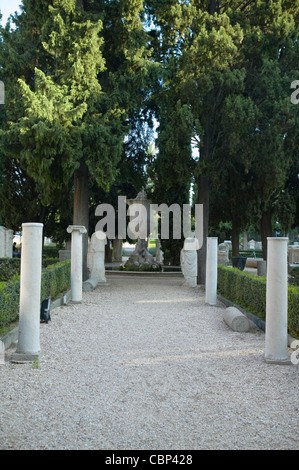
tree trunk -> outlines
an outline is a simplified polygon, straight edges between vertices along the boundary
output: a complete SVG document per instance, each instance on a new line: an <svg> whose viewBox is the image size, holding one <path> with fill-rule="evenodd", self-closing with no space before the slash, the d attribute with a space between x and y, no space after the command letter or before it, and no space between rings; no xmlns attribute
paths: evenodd
<svg viewBox="0 0 299 470"><path fill-rule="evenodd" d="M114 261L122 262L122 246L123 240L117 236L116 237L113 241L113 255Z"/></svg>
<svg viewBox="0 0 299 470"><path fill-rule="evenodd" d="M107 237L107 242L105 246L105 263L111 263L112 261L112 256L110 244L110 241Z"/></svg>
<svg viewBox="0 0 299 470"><path fill-rule="evenodd" d="M87 262L88 240L89 218L89 186L88 188L89 172L87 166L82 159L79 169L75 170L74 177L74 200L73 223L75 225L81 225L85 227L88 232L82 236L83 240L83 281L87 280L88 275L87 270Z"/></svg>
<svg viewBox="0 0 299 470"><path fill-rule="evenodd" d="M262 213L261 222L261 230L260 228L261 234L262 246L263 256L264 260L267 260L267 237L272 237L272 213L271 209L268 209L268 210Z"/></svg>
<svg viewBox="0 0 299 470"><path fill-rule="evenodd" d="M202 247L198 251L198 284L205 284L206 272L206 260L207 242L209 222L209 199L210 189L209 178L206 176L199 176L198 181L198 204L203 204L203 243Z"/></svg>
<svg viewBox="0 0 299 470"><path fill-rule="evenodd" d="M238 223L237 224L235 220L232 220L232 256L239 256L239 243L240 227Z"/></svg>
<svg viewBox="0 0 299 470"><path fill-rule="evenodd" d="M249 232L245 231L243 233L243 248L245 251L248 250L248 233Z"/></svg>

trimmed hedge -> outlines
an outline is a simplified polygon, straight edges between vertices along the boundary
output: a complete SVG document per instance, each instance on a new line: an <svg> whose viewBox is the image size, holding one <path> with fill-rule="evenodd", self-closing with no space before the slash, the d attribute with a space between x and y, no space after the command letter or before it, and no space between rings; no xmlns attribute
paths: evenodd
<svg viewBox="0 0 299 470"><path fill-rule="evenodd" d="M14 321L18 318L19 306L20 282L20 276L16 275L8 282L0 282L0 328L1 328Z"/></svg>
<svg viewBox="0 0 299 470"><path fill-rule="evenodd" d="M71 285L71 264L70 259L66 261L57 263L49 266L42 271L41 290L41 301L50 295L54 299L64 292L70 289Z"/></svg>
<svg viewBox="0 0 299 470"><path fill-rule="evenodd" d="M20 258L0 258L0 282L10 280L13 276L17 274L18 276L20 273Z"/></svg>
<svg viewBox="0 0 299 470"><path fill-rule="evenodd" d="M71 267L70 260L63 262L59 262L42 270L41 285L41 301L50 295L53 300L54 299L64 292L70 289L71 283ZM19 310L20 280L20 275L16 275L6 282L0 282L0 329L9 323L14 321L18 318Z"/></svg>
<svg viewBox="0 0 299 470"><path fill-rule="evenodd" d="M289 269L289 284L292 285L299 286L299 264L298 266L294 266Z"/></svg>
<svg viewBox="0 0 299 470"><path fill-rule="evenodd" d="M9 280L15 275L20 275L20 258L0 258L0 282ZM50 265L59 263L59 258L42 258L42 267L45 268Z"/></svg>
<svg viewBox="0 0 299 470"><path fill-rule="evenodd" d="M235 303L243 307L263 320L265 320L266 312L266 278L253 275L235 268L227 267L222 265L218 265L218 278L217 282L218 288L218 293ZM292 336L299 337L299 287L288 285L288 328L289 332Z"/></svg>
<svg viewBox="0 0 299 470"><path fill-rule="evenodd" d="M54 245L44 245L43 248L43 255L47 258L59 258L59 250L60 248Z"/></svg>

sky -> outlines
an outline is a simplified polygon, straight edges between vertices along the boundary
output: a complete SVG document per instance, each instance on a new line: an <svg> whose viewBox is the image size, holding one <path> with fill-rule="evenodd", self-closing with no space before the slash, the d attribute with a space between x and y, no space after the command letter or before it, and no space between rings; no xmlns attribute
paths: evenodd
<svg viewBox="0 0 299 470"><path fill-rule="evenodd" d="M19 5L22 4L22 0L0 0L0 10L3 16L1 22L2 26L5 26L6 23L9 15L13 13L18 10L19 10Z"/></svg>

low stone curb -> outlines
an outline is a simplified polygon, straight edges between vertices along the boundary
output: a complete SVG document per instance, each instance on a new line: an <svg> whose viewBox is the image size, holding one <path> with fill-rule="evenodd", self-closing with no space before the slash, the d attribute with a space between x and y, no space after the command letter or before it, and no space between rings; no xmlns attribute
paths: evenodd
<svg viewBox="0 0 299 470"><path fill-rule="evenodd" d="M183 274L180 272L174 272L170 271L168 272L156 271L158 272L150 271L119 271L121 270L116 271L110 270L105 272L106 277L108 275L116 276L119 275L127 275L140 276L144 277L148 276L153 277L151 276L160 277L168 277L166 276L175 277L183 277Z"/></svg>

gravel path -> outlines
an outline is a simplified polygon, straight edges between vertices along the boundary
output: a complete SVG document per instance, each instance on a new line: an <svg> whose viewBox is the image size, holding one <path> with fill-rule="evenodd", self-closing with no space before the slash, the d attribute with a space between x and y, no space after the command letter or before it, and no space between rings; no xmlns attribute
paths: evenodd
<svg viewBox="0 0 299 470"><path fill-rule="evenodd" d="M8 362L0 367L0 449L130 450L273 449L299 449L298 399L298 376L299 366L266 364L264 360L264 333L255 327L248 333L234 333L223 321L224 307L220 304L216 307L205 305L203 289L183 287L181 278L145 278L109 276L109 285L83 294L83 304L60 307L51 312L52 321L48 324L41 324L41 345L43 356L36 369L33 364L16 364Z"/></svg>

